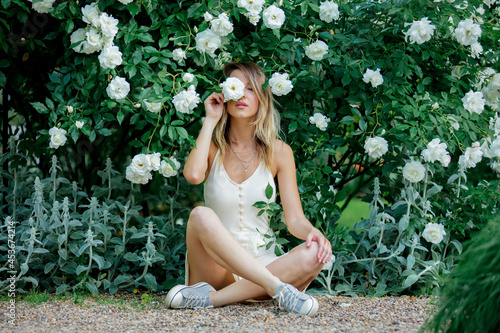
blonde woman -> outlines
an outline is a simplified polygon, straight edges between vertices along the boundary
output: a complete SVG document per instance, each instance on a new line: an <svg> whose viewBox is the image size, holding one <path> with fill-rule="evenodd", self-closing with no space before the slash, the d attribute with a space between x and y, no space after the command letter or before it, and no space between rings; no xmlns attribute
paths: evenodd
<svg viewBox="0 0 500 333"><path fill-rule="evenodd" d="M225 77L235 77L244 83L244 96L237 101L231 100L225 103L223 93L213 93L205 100L206 116L194 148L186 161L183 173L188 182L198 185L204 181L205 207L197 207L191 212L187 226L186 285L179 285L170 290L165 301L168 306L174 308L201 308L216 307L252 299L262 300L271 297L278 299L279 307L291 312L314 316L318 309L318 303L314 298L302 292L319 273L332 254L330 242L304 216L297 187L294 157L291 148L277 138L279 118L274 106L270 87L262 88L266 78L261 68L253 63L227 63L224 69ZM293 236L306 241L283 256L276 256L273 247L266 250L266 238L263 234L274 237L266 214L258 216L258 209L252 206L256 201L267 201L265 190L269 183L276 193L275 178L277 178L287 229Z"/></svg>

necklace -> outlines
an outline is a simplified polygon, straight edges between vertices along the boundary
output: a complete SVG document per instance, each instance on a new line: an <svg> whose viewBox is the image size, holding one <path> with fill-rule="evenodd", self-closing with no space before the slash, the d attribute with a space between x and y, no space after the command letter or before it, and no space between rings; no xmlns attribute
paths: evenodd
<svg viewBox="0 0 500 333"><path fill-rule="evenodd" d="M244 172L247 173L248 171L248 167L249 167L251 163L254 159L257 153L256 149L253 154L251 159L247 161L244 161L239 158L233 148L231 146L231 149L234 155L238 160L240 163L244 168Z"/></svg>

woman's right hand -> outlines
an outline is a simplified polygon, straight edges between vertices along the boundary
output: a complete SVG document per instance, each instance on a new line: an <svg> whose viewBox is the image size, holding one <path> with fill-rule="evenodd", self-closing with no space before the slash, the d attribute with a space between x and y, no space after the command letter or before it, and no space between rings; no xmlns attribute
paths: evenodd
<svg viewBox="0 0 500 333"><path fill-rule="evenodd" d="M212 93L204 102L206 113L206 117L214 120L217 121L221 118L223 112L224 106L224 95L221 93Z"/></svg>

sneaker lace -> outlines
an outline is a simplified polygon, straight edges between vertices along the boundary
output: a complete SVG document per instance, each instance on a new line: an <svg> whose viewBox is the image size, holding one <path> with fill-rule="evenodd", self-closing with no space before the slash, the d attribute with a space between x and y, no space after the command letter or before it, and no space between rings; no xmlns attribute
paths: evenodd
<svg viewBox="0 0 500 333"><path fill-rule="evenodd" d="M195 309L198 308L206 308L206 302L207 296L205 295L190 295L184 297L185 303L180 307L185 308Z"/></svg>
<svg viewBox="0 0 500 333"><path fill-rule="evenodd" d="M298 303L302 298L302 293L297 290L292 289L287 286L281 290L277 296L279 309L280 308L284 309L298 313L300 309L297 309L297 305Z"/></svg>

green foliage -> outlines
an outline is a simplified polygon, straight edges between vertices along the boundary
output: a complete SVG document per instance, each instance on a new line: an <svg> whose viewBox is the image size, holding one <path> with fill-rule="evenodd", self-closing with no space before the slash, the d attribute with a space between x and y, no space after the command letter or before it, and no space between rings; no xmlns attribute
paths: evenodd
<svg viewBox="0 0 500 333"><path fill-rule="evenodd" d="M259 62L269 78L274 72L287 73L294 87L289 95L276 97L282 117L282 137L295 151L299 191L306 217L331 240L337 259L323 282L328 292L372 294L429 291L450 270L461 245L498 211L499 194L498 178L484 160L467 173L457 167L459 158L472 143L495 139L489 123L496 111L488 105L481 114L468 112L461 101L467 92L478 89L479 74L487 68L498 72L498 4L487 7L480 0L467 1L338 1L340 18L329 23L319 19L321 0L281 2L286 19L281 29L271 30L262 24L252 25L236 1L195 1L137 0L126 5L113 0L98 0L98 9L118 19L118 32L113 41L122 54L122 64L113 69L101 67L97 53L86 54L74 52L81 44L71 42L71 34L87 25L82 19L81 8L92 1L56 3L48 14L38 14L20 0L2 0L0 36L4 53L0 60L0 86L3 90L2 146L5 153L9 137L16 137L19 153L3 154L2 162L1 217L19 221L16 231L20 268L20 287L45 283L42 287L63 290L84 286L95 293L98 288L111 291L136 285L159 289L169 287L181 269L182 232L173 222L201 199L201 193L179 178L166 185L159 177L141 187L124 180L125 166L135 154L157 152L185 161L205 113L201 104L189 114L177 111L171 99L192 84L202 100L220 86L222 64L230 60ZM410 159L419 160L423 149L435 137L447 143L452 161L447 168L429 162L426 168L433 180L410 188L401 175L401 169ZM196 35L211 26L202 17L207 11L215 17L225 12L235 27L213 56L196 49ZM374 187L381 188L365 197L372 202L370 218L357 223L354 232L335 224L353 196ZM472 58L470 48L459 43L452 33L462 19L471 18L481 22L483 55ZM436 28L431 40L421 44L411 43L404 35L412 21L427 17ZM437 245L421 241L420 234L429 221L445 225L446 239ZM381 159L368 157L363 146L368 138L382 136L389 142L389 150ZM105 91L110 81L117 76L125 78L132 87L126 98L115 100ZM48 128L65 128L69 141L57 149L49 148ZM306 54L307 47L318 39L328 44L328 53L320 60L312 61ZM365 70L379 68L384 81L377 88L363 81ZM278 204L263 203L276 230L281 228ZM323 131L309 121L315 112L331 119ZM162 103L159 113L149 112L145 101ZM174 61L173 51L180 47L186 54L185 60ZM182 81L186 72L196 75L192 83ZM34 175L40 176L39 190L33 191ZM292 247L297 241L278 235ZM52 155L63 157L51 164ZM475 10L483 4L484 15ZM70 215L64 225L63 211ZM85 121L80 130L77 121ZM67 177L57 177L61 170Z"/></svg>
<svg viewBox="0 0 500 333"><path fill-rule="evenodd" d="M500 288L498 282L500 274L500 220L498 217L493 220L478 234L468 243L459 264L446 279L440 290L439 306L436 312L432 314L424 325L422 331L437 332L498 332L500 328L500 320L498 316L498 310L500 306Z"/></svg>

